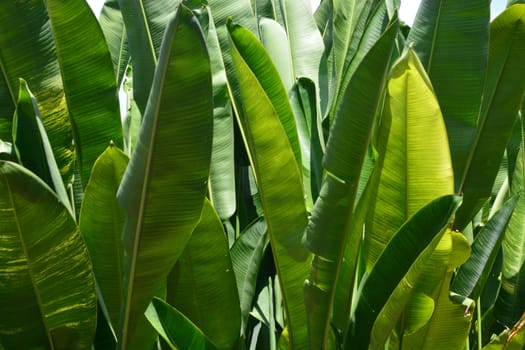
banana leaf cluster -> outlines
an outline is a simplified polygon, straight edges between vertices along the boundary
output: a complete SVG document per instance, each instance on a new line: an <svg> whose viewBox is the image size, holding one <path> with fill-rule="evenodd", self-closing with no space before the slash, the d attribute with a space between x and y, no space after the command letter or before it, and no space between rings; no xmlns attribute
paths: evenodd
<svg viewBox="0 0 525 350"><path fill-rule="evenodd" d="M0 350L8 349L445 349L525 349L525 17L524 1L509 1L506 11L490 21L490 0L423 0L411 28L398 18L399 0L323 0L314 12L308 0L107 0L97 18L85 0L0 1Z"/></svg>

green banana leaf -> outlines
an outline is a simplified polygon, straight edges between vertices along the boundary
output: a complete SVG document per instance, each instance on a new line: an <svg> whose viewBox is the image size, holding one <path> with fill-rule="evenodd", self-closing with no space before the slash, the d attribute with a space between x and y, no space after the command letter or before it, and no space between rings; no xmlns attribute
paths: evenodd
<svg viewBox="0 0 525 350"><path fill-rule="evenodd" d="M269 242L267 231L267 226L264 218L260 218L246 229L235 242L232 247L230 253L234 270L239 294L241 313L241 335L245 335L248 320L254 301L258 272Z"/></svg>
<svg viewBox="0 0 525 350"><path fill-rule="evenodd" d="M510 328L514 323L518 321L525 309L525 229L525 199L521 195L508 225L502 245L503 251L503 264L501 272L501 288L495 306L495 314L498 321ZM518 156L511 189L511 195L522 194L525 187L525 175L523 143Z"/></svg>
<svg viewBox="0 0 525 350"><path fill-rule="evenodd" d="M101 10L98 20L107 42L109 50L111 54L114 69L117 82L117 87L121 85L126 73L126 70L130 61L130 56L127 38L126 29L124 25L123 19L118 0L106 0Z"/></svg>
<svg viewBox="0 0 525 350"><path fill-rule="evenodd" d="M455 229L463 229L479 210L491 194L492 186L498 171L503 154L514 125L522 100L525 89L525 68L522 64L525 60L525 4L516 4L507 9L491 23L490 32L489 55L487 77L484 87L480 116L478 120L478 130L475 141L470 150L466 170L459 188L464 197L464 202L457 214L455 222Z"/></svg>
<svg viewBox="0 0 525 350"><path fill-rule="evenodd" d="M463 175L468 165L469 152L476 136L476 130L480 108L480 103L487 70L490 11L490 0L447 1L443 0L424 0L421 4L413 25L407 39L407 43L411 44L426 70L434 87L443 115L448 133L455 179L456 191L460 188Z"/></svg>
<svg viewBox="0 0 525 350"><path fill-rule="evenodd" d="M101 29L88 4L83 0L76 0L65 2L58 0L48 0L46 4L50 20L68 108L72 125L78 163L82 179L83 187L87 184L93 163L104 150L111 139L118 147L122 147L122 131L116 81L111 61L111 57Z"/></svg>
<svg viewBox="0 0 525 350"><path fill-rule="evenodd" d="M284 23L288 37L293 69L293 76L294 80L298 78L307 78L314 82L316 89L316 97L320 107L326 101L321 101L319 91L319 73L323 54L325 49L321 34L317 28L309 0L280 0Z"/></svg>
<svg viewBox="0 0 525 350"><path fill-rule="evenodd" d="M472 253L470 259L459 268L451 286L451 291L461 295L467 296L475 301L479 298L491 271L501 246L507 226L517 204L520 196L516 196L507 201L503 206L486 224L477 235L472 245Z"/></svg>
<svg viewBox="0 0 525 350"><path fill-rule="evenodd" d="M301 144L303 167L303 179L307 196L311 197L313 203L318 198L321 187L323 175L322 160L325 149L324 138L322 132L320 112L317 107L316 87L313 81L307 78L299 78L290 93L290 102L293 108Z"/></svg>
<svg viewBox="0 0 525 350"><path fill-rule="evenodd" d="M210 198L221 219L225 220L231 217L236 211L236 203L234 153L234 121L232 107L228 90L226 73L216 27L211 12L207 6L209 20L207 24L208 29L207 36L207 45L210 56L212 75L214 102L213 150L212 153L210 173Z"/></svg>
<svg viewBox="0 0 525 350"><path fill-rule="evenodd" d="M213 115L211 71L205 40L198 22L188 9L181 5L167 27L151 94L135 149L118 191L117 198L127 215L123 234L124 248L124 303L122 308L119 336L119 348L147 348L147 335L142 339L136 324L145 321L143 314L152 298L165 283L165 279L184 249L200 217L208 180L212 142Z"/></svg>
<svg viewBox="0 0 525 350"><path fill-rule="evenodd" d="M32 173L15 163L0 161L0 232L2 232L2 242L0 246L0 274L2 282L0 288L0 347L7 349L90 349L95 329L96 315L96 296L92 269L87 249L74 219L48 186Z"/></svg>
<svg viewBox="0 0 525 350"><path fill-rule="evenodd" d="M272 19L266 18L259 18L259 30L261 42L276 68L282 83L286 92L290 92L295 82L295 77L293 72L292 59L292 55L290 51L290 45L286 31L284 29L279 23Z"/></svg>
<svg viewBox="0 0 525 350"><path fill-rule="evenodd" d="M171 349L204 350L215 350L217 349L208 339L197 326L193 324L190 320L176 309L160 299L154 298L146 311L146 316L148 320L158 333L164 339Z"/></svg>
<svg viewBox="0 0 525 350"><path fill-rule="evenodd" d="M342 80L338 88L338 95L333 108L340 108L341 101L352 77L364 58L386 29L387 25L396 19L398 14L392 14L389 20L386 4L384 2L380 2L374 10L374 11L370 13L370 18L364 29L359 28L359 36L355 36L350 44L350 49L353 54L346 57L345 69L342 76Z"/></svg>
<svg viewBox="0 0 525 350"><path fill-rule="evenodd" d="M52 29L44 2L39 0L32 0L21 3L8 1L0 3L0 63L2 67L2 79L8 92L1 95L0 105L7 110L15 110L20 78L24 79L31 88L38 102L43 123L48 134L59 169L64 180L69 181L73 173L74 148L72 142L71 127L54 42ZM11 128L12 114L3 115L1 136L6 138L6 133L11 134ZM10 137L3 140L8 142L12 141Z"/></svg>
<svg viewBox="0 0 525 350"><path fill-rule="evenodd" d="M299 169L302 169L301 151L297 128L294 114L288 98L288 94L279 78L279 74L273 63L263 47L255 36L248 30L236 24L228 23L228 29L231 37L236 48L247 66L253 74L262 88L261 92L265 94L270 102L273 109L279 118L281 124L284 129L289 143L293 151ZM238 79L242 79L239 72ZM243 103L250 103L245 99Z"/></svg>
<svg viewBox="0 0 525 350"><path fill-rule="evenodd" d="M240 336L241 316L238 290L230 256L227 238L220 219L210 202L206 198L200 220L168 280L168 302L187 317L205 333L207 338L220 349L233 349Z"/></svg>
<svg viewBox="0 0 525 350"><path fill-rule="evenodd" d="M380 1L376 0L366 1L353 0L349 1L333 1L333 59L335 67L335 82L336 86L340 86L345 69L345 62L353 56L354 52L350 52L350 46L353 39L358 42L364 29L364 24L367 20L371 10Z"/></svg>
<svg viewBox="0 0 525 350"><path fill-rule="evenodd" d="M123 250L121 236L124 225L124 212L117 203L116 194L129 160L127 156L114 145L110 144L106 150L102 153L94 164L90 180L86 187L80 212L79 223L80 229L85 240L93 263L93 268L97 284L100 291L99 300L106 310L108 319L113 329L117 329L118 325L123 292L122 273Z"/></svg>
<svg viewBox="0 0 525 350"><path fill-rule="evenodd" d="M264 85L259 79L271 79L276 72L272 65L257 76L250 68L249 61L257 60L259 56L251 56L254 52L259 53L259 44L253 35L238 25L229 25L232 59L239 81L240 97L243 101L242 114L238 114L241 131L250 155L250 162L253 167L266 220L272 249L286 309L287 328L290 348L303 348L307 347L306 313L302 293L302 286L308 271L308 254L303 242L307 219L302 180L297 154L292 147L287 131L297 134L295 129L285 129L273 102L265 92ZM285 91L279 81L278 89ZM261 60L269 62L265 54ZM263 76L269 71L270 76Z"/></svg>
<svg viewBox="0 0 525 350"><path fill-rule="evenodd" d="M180 0L118 0L119 5L125 26L130 56L131 56L133 73L133 95L141 114L145 113L146 106L154 78L155 70L159 57L161 45L166 27L170 18L180 2Z"/></svg>
<svg viewBox="0 0 525 350"><path fill-rule="evenodd" d="M316 256L312 264L309 281L305 286L305 294L309 310L310 344L312 348L321 348L328 338L337 274L340 270L345 249L348 245L357 248L353 253L354 260L347 263L356 264L361 233L357 230L353 236L349 237L349 228L352 224L354 205L363 164L369 147L377 109L381 102L394 41L398 28L397 17L373 47L356 72L346 91L343 101L331 130L324 159L324 168L329 172L321 191L320 198L316 203L307 230L307 246Z"/></svg>
<svg viewBox="0 0 525 350"><path fill-rule="evenodd" d="M17 105L13 119L13 143L18 162L26 168L34 173L49 186L54 190L61 203L69 210L70 214L74 217L74 212L58 169L47 134L42 122L37 102L28 87L26 82L21 79L20 84L20 88Z"/></svg>
<svg viewBox="0 0 525 350"><path fill-rule="evenodd" d="M446 131L439 106L430 82L421 64L412 49L408 49L392 69L387 88L387 94L378 137L377 149L380 155L377 166L382 170L376 174L380 177L375 200L371 203L367 221L367 231L365 237L364 251L368 270L371 268L394 233L405 221L429 201L440 196L453 193L453 175Z"/></svg>
<svg viewBox="0 0 525 350"><path fill-rule="evenodd" d="M448 195L434 200L417 211L394 235L385 249L377 260L368 277L364 280L358 302L353 317L351 326L348 330L349 338L346 344L346 348L361 349L367 349L371 340L373 327L382 333L382 337L378 338L376 333L373 340L380 347L395 325L405 306L410 295L409 290L422 271L419 266L430 256L445 234L454 213L461 201L460 197ZM397 292L404 289L406 292ZM396 296L395 300L390 297Z"/></svg>
<svg viewBox="0 0 525 350"><path fill-rule="evenodd" d="M13 100L8 89L8 85L3 75L0 79L0 102L0 140L4 140L9 141L11 140L12 120L12 116L16 107Z"/></svg>
<svg viewBox="0 0 525 350"><path fill-rule="evenodd" d="M461 295L451 295L449 291L451 279L455 268L463 263L469 258L470 250L470 244L463 234L448 230L427 261L423 262L419 278L415 284L413 297L410 299L397 331L397 341L407 349L440 349L445 350L452 349L463 350L467 340L474 309L474 301ZM427 318L421 320L413 319L414 314L421 313L426 310L430 311ZM421 299L413 298L417 295L426 297L430 304L421 303ZM383 327L377 327L377 332L382 333ZM406 291L400 290L401 295L408 293ZM396 299L393 294L392 299ZM395 304L391 307L396 308Z"/></svg>

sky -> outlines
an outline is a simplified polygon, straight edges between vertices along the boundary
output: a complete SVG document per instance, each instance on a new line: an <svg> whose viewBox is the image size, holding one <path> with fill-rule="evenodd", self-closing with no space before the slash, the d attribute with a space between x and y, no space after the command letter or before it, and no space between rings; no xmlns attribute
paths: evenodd
<svg viewBox="0 0 525 350"><path fill-rule="evenodd" d="M418 8L420 0L401 0L401 7L399 13L400 18L405 22L410 25L412 24ZM494 18L497 14L501 13L506 6L506 0L492 0L491 9L491 17ZM87 0L90 5L93 9L94 13L98 15L103 4L105 0ZM320 0L311 0L312 7L316 8Z"/></svg>

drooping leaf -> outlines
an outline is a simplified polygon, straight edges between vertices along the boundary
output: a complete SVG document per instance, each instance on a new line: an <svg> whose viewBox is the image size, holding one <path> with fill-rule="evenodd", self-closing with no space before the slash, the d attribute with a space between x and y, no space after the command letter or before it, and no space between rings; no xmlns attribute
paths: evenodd
<svg viewBox="0 0 525 350"><path fill-rule="evenodd" d="M507 9L492 22L490 28L489 58L487 76L484 87L480 116L478 120L478 131L473 145L470 150L466 170L459 188L464 196L464 202L457 214L454 226L458 229L464 228L490 196L493 183L498 172L503 154L514 125L522 100L525 89L525 68L522 64L525 60L525 4L516 4Z"/></svg>
<svg viewBox="0 0 525 350"><path fill-rule="evenodd" d="M76 153L84 188L88 181L93 164L109 142L113 141L118 147L122 147L122 131L116 81L110 54L101 29L88 4L83 0L76 0L65 2L58 0L48 0L46 5L50 20L68 109L72 123Z"/></svg>
<svg viewBox="0 0 525 350"><path fill-rule="evenodd" d="M122 279L122 270L123 250L121 236L124 224L124 213L117 202L116 194L128 162L128 157L114 145L110 144L108 148L102 153L94 164L90 180L86 187L80 212L79 223L80 228L87 245L93 264L94 275L103 299L98 301L103 304L108 313L113 329L117 329L118 325L123 293Z"/></svg>
<svg viewBox="0 0 525 350"><path fill-rule="evenodd" d="M7 349L21 348L26 349L44 348L67 349L79 348L86 349L91 347L96 321L96 295L91 264L87 250L78 228L72 216L46 184L32 173L15 163L0 161L0 228L2 238L0 245L0 274L2 282L0 286L0 344Z"/></svg>
<svg viewBox="0 0 525 350"><path fill-rule="evenodd" d="M146 346L135 328L139 320L144 320L143 314L151 299L161 286L186 245L200 217L209 174L213 117L211 70L205 40L198 22L187 8L181 6L168 24L148 105L134 152L125 173L117 195L119 202L127 214L123 237L125 253L124 270L124 305L121 312L120 343L121 348Z"/></svg>
<svg viewBox="0 0 525 350"><path fill-rule="evenodd" d="M165 302L155 297L146 311L146 317L151 324L163 339L167 342L171 349L206 350L215 350L217 349L207 338L197 326L193 324L190 320L177 310Z"/></svg>
<svg viewBox="0 0 525 350"><path fill-rule="evenodd" d="M229 251L228 242L220 219L208 200L206 198L200 220L176 265L173 272L168 281L168 301L203 331L213 344L219 349L232 349L239 338L240 334L241 316L239 304L239 296Z"/></svg>
<svg viewBox="0 0 525 350"><path fill-rule="evenodd" d="M281 116L259 79L272 79L273 73L267 69L256 75L250 68L249 61L257 60L259 56L246 56L259 46L254 37L248 34L247 30L237 25L230 25L229 29L231 36L231 49L234 66L239 80L240 96L243 101L239 124L250 155L250 162L253 167L266 220L271 244L286 309L287 325L291 347L303 348L307 346L306 315L302 294L302 285L307 273L308 252L304 246L303 239L307 219L302 180L297 154L292 146L288 132L297 132L288 123L288 130L281 122ZM283 89L281 84L278 89ZM290 103L286 100L285 105Z"/></svg>

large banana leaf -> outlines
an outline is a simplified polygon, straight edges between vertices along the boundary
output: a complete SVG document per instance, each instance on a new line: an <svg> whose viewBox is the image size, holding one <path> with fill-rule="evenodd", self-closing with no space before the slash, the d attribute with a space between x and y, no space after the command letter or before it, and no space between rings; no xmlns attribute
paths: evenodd
<svg viewBox="0 0 525 350"><path fill-rule="evenodd" d="M522 100L525 89L525 67L523 63L525 59L525 4L516 4L507 9L491 23L488 70L483 92L483 97L480 116L478 122L478 132L468 158L467 168L460 186L460 190L464 196L464 202L457 214L455 224L456 229L463 229L490 196L493 183L498 172L500 163L513 128Z"/></svg>
<svg viewBox="0 0 525 350"><path fill-rule="evenodd" d="M90 349L95 329L96 315L96 297L92 269L87 249L73 218L47 185L32 173L15 163L0 161L0 230L1 234L0 253L0 343L1 349Z"/></svg>
<svg viewBox="0 0 525 350"><path fill-rule="evenodd" d="M52 188L63 205L68 209L72 216L74 216L74 212L59 172L47 134L42 122L37 102L28 87L26 82L21 79L17 105L13 120L13 144L19 163L34 173L49 186Z"/></svg>
<svg viewBox="0 0 525 350"><path fill-rule="evenodd" d="M117 87L110 54L101 29L88 4L83 0L64 1L58 0L48 0L46 4L50 20L69 113L72 123L76 155L82 179L83 187L87 184L93 163L105 149L107 144L112 140L118 147L122 147L122 132Z"/></svg>
<svg viewBox="0 0 525 350"><path fill-rule="evenodd" d="M241 119L239 123L250 155L250 161L253 167L268 228L272 249L286 308L287 329L290 348L305 348L307 344L306 313L302 293L302 286L307 274L308 253L303 242L304 231L307 224L307 218L301 174L297 157L286 131L297 131L284 128L273 102L265 92L264 86L260 80L272 78L272 76L263 76L268 73L273 75L272 70L267 70L255 75L248 63L261 57L249 57L245 54L252 54L259 44L253 35L240 26L230 25L232 59L239 80L240 96L243 101Z"/></svg>
<svg viewBox="0 0 525 350"><path fill-rule="evenodd" d="M468 162L469 151L476 135L476 129L480 108L480 103L486 73L488 57L488 49L490 0L475 0L459 1L437 0L426 0L422 2L407 40L408 43L413 43L414 50L418 55L430 78L437 96L447 128L455 177L456 191L460 188L463 175Z"/></svg>
<svg viewBox="0 0 525 350"><path fill-rule="evenodd" d="M127 214L123 237L125 253L124 270L124 304L121 311L121 324L119 336L121 348L147 348L148 344L142 344L136 323L144 321L143 314L152 297L164 283L166 277L179 257L200 217L209 174L213 120L212 87L210 65L204 37L198 22L187 8L181 6L168 24L146 113L133 155L124 175L117 197Z"/></svg>
<svg viewBox="0 0 525 350"><path fill-rule="evenodd" d="M361 349L368 349L373 327L380 331L384 336L374 340L380 346L393 328L408 301L413 284L422 272L421 265L432 253L444 235L455 211L460 203L460 197L449 195L434 200L417 211L395 234L375 264L369 275L363 283L361 292L352 321L352 325L348 330L350 337L346 344L346 348ZM395 291L400 289L404 289L403 294ZM391 300L391 296L396 298Z"/></svg>
<svg viewBox="0 0 525 350"><path fill-rule="evenodd" d="M503 264L501 274L501 279L502 285L495 306L495 314L498 321L510 328L517 321L525 310L525 198L521 195L511 218L502 244L503 252ZM511 190L511 195L522 194L525 187L524 147L522 142L522 148L519 153L517 158Z"/></svg>
<svg viewBox="0 0 525 350"><path fill-rule="evenodd" d="M430 82L422 66L413 50L409 48L392 69L390 77L377 147L380 155L378 165L381 169L376 199L371 205L368 218L367 233L364 246L368 270L373 265L393 234L405 221L424 205L433 199L442 195L453 193L453 176L446 131L439 106Z"/></svg>
<svg viewBox="0 0 525 350"><path fill-rule="evenodd" d="M168 281L168 301L202 330L209 340L220 349L233 349L240 336L241 317L238 290L230 256L228 242L220 219L210 202L206 198L200 220L176 265Z"/></svg>
<svg viewBox="0 0 525 350"><path fill-rule="evenodd" d="M31 88L38 102L43 122L46 129L61 173L64 179L69 179L73 173L72 164L74 156L72 142L71 127L65 99L51 26L44 2L39 0L32 0L21 3L9 1L0 2L0 62L2 73L2 79L9 94L3 94L0 103L7 110L14 110L19 89L19 78L23 78ZM1 128L10 127L10 122L3 122ZM1 130L0 135L5 138L6 130ZM12 115L4 115L3 118L12 119ZM3 141L11 141L10 138Z"/></svg>
<svg viewBox="0 0 525 350"><path fill-rule="evenodd" d="M114 69L117 80L117 85L120 86L125 75L130 59L129 47L128 46L126 30L123 19L118 0L106 0L102 8L99 18L99 22L105 36L112 59Z"/></svg>
<svg viewBox="0 0 525 350"><path fill-rule="evenodd" d="M129 52L132 60L133 76L133 90L134 98L142 114L145 113L146 106L154 78L155 68L158 62L163 35L170 16L181 1L179 0L119 0L119 4L124 22L128 41Z"/></svg>
<svg viewBox="0 0 525 350"><path fill-rule="evenodd" d="M312 265L309 282L305 286L305 293L307 300L307 307L318 310L310 313L309 322L312 348L321 348L328 337L337 274L340 269L346 244L358 248L362 233L358 231L352 237L348 237L361 171L372 134L376 113L382 97L394 41L398 28L398 23L396 18L370 52L356 72L347 89L330 134L324 159L324 166L329 174L323 185L319 199L316 203L307 231L307 246L316 256ZM351 265L355 264L358 250L353 250L354 261L347 262Z"/></svg>
<svg viewBox="0 0 525 350"><path fill-rule="evenodd" d="M123 249L121 239L122 230L124 225L124 213L117 203L116 194L128 162L128 157L112 143L99 157L93 166L93 170L85 191L80 212L79 223L80 228L87 245L93 264L93 268L98 287L102 295L100 302L106 310L113 329L117 329L123 292L122 279L122 271Z"/></svg>

